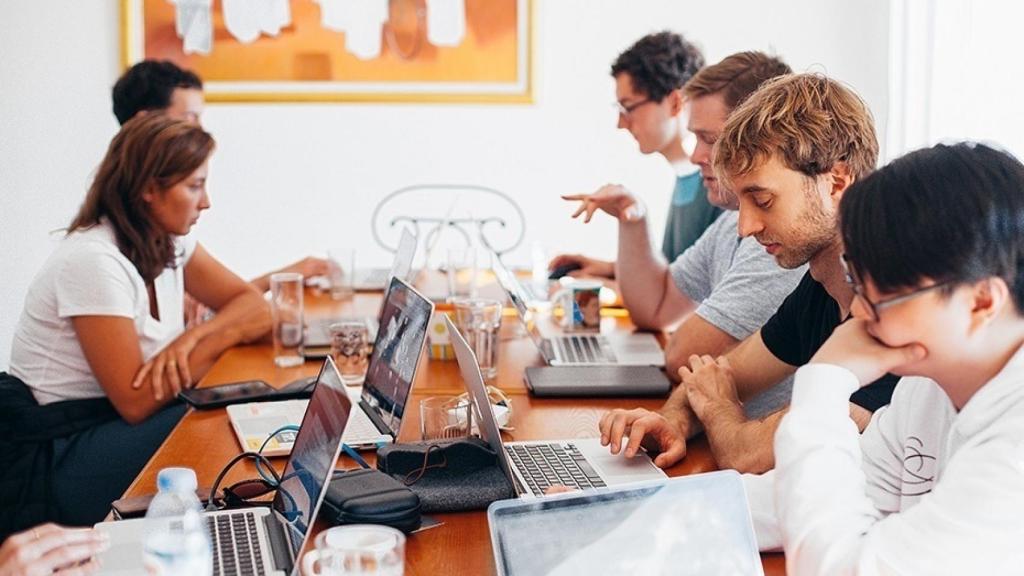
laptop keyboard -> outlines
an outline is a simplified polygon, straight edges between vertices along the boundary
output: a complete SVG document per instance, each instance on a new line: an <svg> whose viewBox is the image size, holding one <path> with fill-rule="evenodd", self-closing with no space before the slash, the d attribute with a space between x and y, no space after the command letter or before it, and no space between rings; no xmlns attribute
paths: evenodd
<svg viewBox="0 0 1024 576"><path fill-rule="evenodd" d="M390 269L374 268L366 271L365 275L359 278L361 284L366 285L387 285Z"/></svg>
<svg viewBox="0 0 1024 576"><path fill-rule="evenodd" d="M514 465L524 477L529 488L536 495L543 495L546 489L553 485L562 485L567 487L580 489L604 487L606 484L573 443L551 443L549 444L514 444L503 446Z"/></svg>
<svg viewBox="0 0 1024 576"><path fill-rule="evenodd" d="M591 364L600 363L605 364L616 363L616 359L606 344L600 337L592 335L573 335L555 338L556 344L560 358L564 363L581 364Z"/></svg>
<svg viewBox="0 0 1024 576"><path fill-rule="evenodd" d="M381 433L366 414L359 406L355 406L346 425L343 436L343 442L351 445L369 442L381 437Z"/></svg>
<svg viewBox="0 0 1024 576"><path fill-rule="evenodd" d="M263 576L268 572L263 562L263 556L256 528L257 519L253 512L240 511L236 513L209 516L207 523L213 548L214 576L251 575Z"/></svg>

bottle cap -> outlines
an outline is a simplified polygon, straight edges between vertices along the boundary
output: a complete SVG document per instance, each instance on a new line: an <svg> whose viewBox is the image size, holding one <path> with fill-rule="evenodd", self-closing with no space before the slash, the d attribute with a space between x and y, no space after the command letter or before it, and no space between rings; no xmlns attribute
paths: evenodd
<svg viewBox="0 0 1024 576"><path fill-rule="evenodd" d="M187 492L195 493L197 486L197 480L195 472L191 468L177 467L163 468L158 474L157 483L159 491L176 493Z"/></svg>

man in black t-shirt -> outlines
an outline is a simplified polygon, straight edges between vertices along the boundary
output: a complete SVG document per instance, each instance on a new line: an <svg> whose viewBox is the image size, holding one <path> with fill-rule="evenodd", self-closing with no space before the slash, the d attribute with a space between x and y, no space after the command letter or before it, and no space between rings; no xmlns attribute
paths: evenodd
<svg viewBox="0 0 1024 576"><path fill-rule="evenodd" d="M678 369L683 381L658 413L640 409L611 411L600 422L602 443L631 457L642 445L661 452L654 459L659 467L671 466L685 455L687 438L704 428L719 467L759 473L774 467L773 437L784 410L760 420L746 420L741 402L792 374L797 367L807 362L840 322L848 316L853 296L840 261L842 247L836 220L839 203L846 188L875 169L878 147L871 115L863 101L844 85L817 74L788 75L768 82L731 114L715 149L714 166L721 179L739 198L739 235L755 237L783 268L791 269L809 263L809 272L765 326L722 358L691 356L689 365ZM874 410L888 403L896 378L887 376L852 395L850 415L862 431Z"/></svg>

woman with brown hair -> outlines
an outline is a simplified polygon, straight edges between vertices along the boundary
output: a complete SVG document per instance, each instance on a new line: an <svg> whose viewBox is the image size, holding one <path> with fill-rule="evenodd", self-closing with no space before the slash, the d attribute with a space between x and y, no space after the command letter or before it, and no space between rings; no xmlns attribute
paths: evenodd
<svg viewBox="0 0 1024 576"><path fill-rule="evenodd" d="M268 305L253 287L224 267L188 234L210 202L206 190L207 163L215 145L211 136L199 127L159 114L146 114L127 122L111 143L82 206L64 238L32 282L12 344L10 375L0 382L0 401L8 418L15 418L31 429L35 422L51 420L42 443L32 445L49 463L26 471L35 481L14 486L43 510L30 519L23 516L5 527L16 528L43 520L88 525L105 517L111 501L119 497L184 412L175 399L179 390L193 386L226 348L263 336L271 327ZM218 312L212 320L186 330L182 319L185 289L202 303ZM13 481L12 470L2 470L5 491Z"/></svg>

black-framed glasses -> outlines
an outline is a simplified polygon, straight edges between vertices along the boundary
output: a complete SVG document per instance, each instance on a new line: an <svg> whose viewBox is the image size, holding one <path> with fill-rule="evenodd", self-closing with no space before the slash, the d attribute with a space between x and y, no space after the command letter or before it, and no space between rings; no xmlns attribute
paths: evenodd
<svg viewBox="0 0 1024 576"><path fill-rule="evenodd" d="M648 103L655 102L651 99L647 98L627 105L620 102L615 102L613 105L621 116L630 117L635 110Z"/></svg>
<svg viewBox="0 0 1024 576"><path fill-rule="evenodd" d="M841 263L843 267L846 281L853 292L855 300L859 300L866 310L870 311L872 321L877 323L880 319L880 311L900 303L904 302L931 291L951 285L953 281L946 281L919 288L907 293L873 302L866 296L863 283L850 263L848 258L844 253L841 258Z"/></svg>

